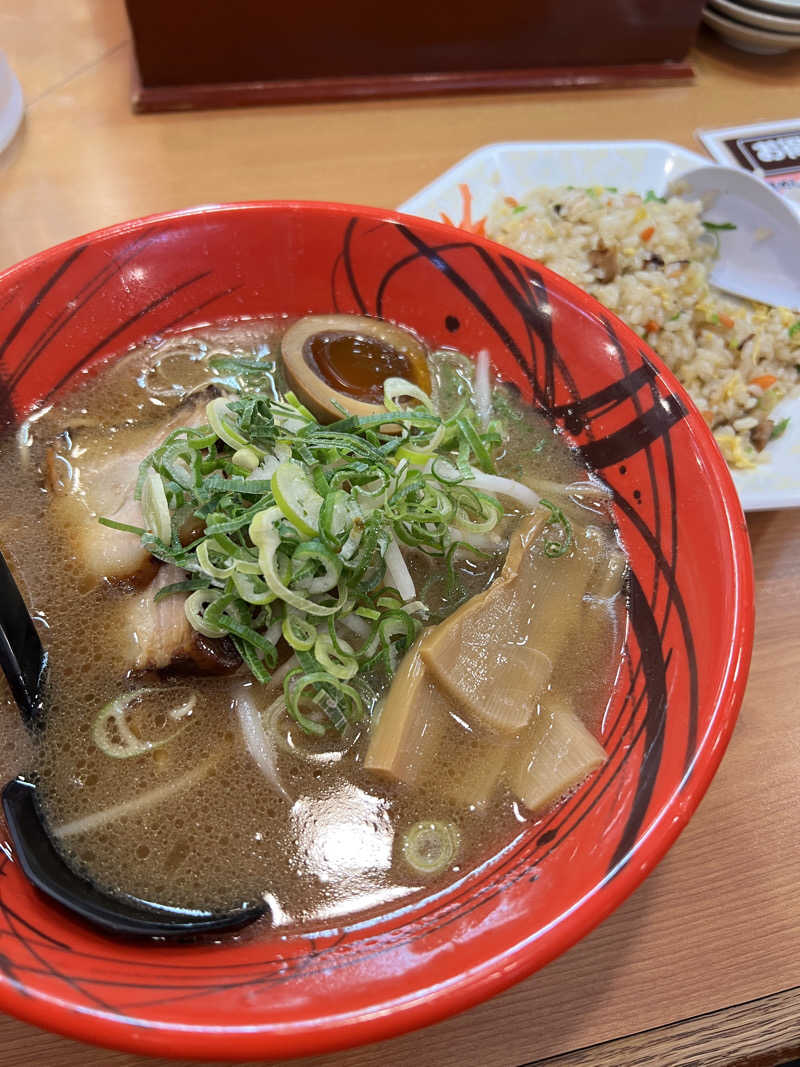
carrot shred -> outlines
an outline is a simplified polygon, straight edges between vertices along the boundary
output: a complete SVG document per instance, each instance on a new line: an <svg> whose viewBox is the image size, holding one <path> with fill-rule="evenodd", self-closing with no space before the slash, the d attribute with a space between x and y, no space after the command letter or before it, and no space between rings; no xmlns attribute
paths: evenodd
<svg viewBox="0 0 800 1067"><path fill-rule="evenodd" d="M441 221L450 226L455 226L455 224L451 218L444 212L440 212Z"/></svg>
<svg viewBox="0 0 800 1067"><path fill-rule="evenodd" d="M478 220L472 221L472 195L468 185L462 182L459 186L459 190L462 200L462 217L458 227L482 237L485 237L485 226L487 219L487 215Z"/></svg>
<svg viewBox="0 0 800 1067"><path fill-rule="evenodd" d="M468 184L462 183L458 185L462 200L462 219L460 224L461 228L470 229L472 224L471 215L472 196Z"/></svg>
<svg viewBox="0 0 800 1067"><path fill-rule="evenodd" d="M513 208L518 207L519 203L515 197L511 196L505 196L504 201L507 205Z"/></svg>
<svg viewBox="0 0 800 1067"><path fill-rule="evenodd" d="M650 226L641 231L640 236L641 241L645 242L649 241L653 235L655 231L655 226Z"/></svg>
<svg viewBox="0 0 800 1067"><path fill-rule="evenodd" d="M661 325L652 319L645 324L645 328L647 332L651 332L658 333L661 329Z"/></svg>
<svg viewBox="0 0 800 1067"><path fill-rule="evenodd" d="M712 423L713 419L713 413L710 409L700 410L700 414L710 427Z"/></svg>
<svg viewBox="0 0 800 1067"><path fill-rule="evenodd" d="M723 313L719 313L718 317L721 324L726 327L730 329L734 327L735 323L733 318Z"/></svg>
<svg viewBox="0 0 800 1067"><path fill-rule="evenodd" d="M749 384L758 386L765 390L769 388L777 382L777 376L770 374L764 374L750 379Z"/></svg>

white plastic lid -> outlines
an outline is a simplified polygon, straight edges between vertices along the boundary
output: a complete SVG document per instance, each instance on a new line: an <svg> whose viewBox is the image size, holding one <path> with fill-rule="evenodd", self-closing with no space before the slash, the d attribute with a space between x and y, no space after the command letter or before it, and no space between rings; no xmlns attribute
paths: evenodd
<svg viewBox="0 0 800 1067"><path fill-rule="evenodd" d="M22 119L24 108L23 97L20 84L10 67L4 54L0 51L0 153L4 150L16 133Z"/></svg>

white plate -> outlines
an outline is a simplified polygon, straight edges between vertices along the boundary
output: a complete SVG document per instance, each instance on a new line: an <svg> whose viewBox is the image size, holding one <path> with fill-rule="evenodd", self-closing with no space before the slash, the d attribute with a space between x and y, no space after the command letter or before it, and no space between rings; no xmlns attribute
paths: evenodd
<svg viewBox="0 0 800 1067"><path fill-rule="evenodd" d="M711 0L709 7L714 13L724 15L748 25L783 33L800 34L800 7L798 7L798 15L794 17L786 17L768 13L752 8L748 4L735 2L731 0Z"/></svg>
<svg viewBox="0 0 800 1067"><path fill-rule="evenodd" d="M710 161L701 155L665 141L623 141L619 142L510 142L484 146L466 157L398 207L402 211L440 222L443 212L457 222L461 216L460 184L466 183L471 191L473 217L484 216L498 195L522 197L536 185L606 185L645 193L649 188L661 195L669 183L682 173ZM789 415L791 421L783 437L769 446L767 460L754 471L732 471L743 508L747 511L800 506L800 397L783 401L772 415L777 420Z"/></svg>
<svg viewBox="0 0 800 1067"><path fill-rule="evenodd" d="M800 34L780 33L748 26L719 14L707 7L703 12L703 21L713 28L729 44L742 50L758 54L770 55L783 53L800 47Z"/></svg>

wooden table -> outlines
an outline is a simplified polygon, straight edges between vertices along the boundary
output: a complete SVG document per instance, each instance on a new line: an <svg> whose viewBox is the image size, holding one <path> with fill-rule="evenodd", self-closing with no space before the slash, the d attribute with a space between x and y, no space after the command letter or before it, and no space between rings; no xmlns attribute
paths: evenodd
<svg viewBox="0 0 800 1067"><path fill-rule="evenodd" d="M130 47L122 0L0 0L0 42L23 85L28 107L24 128L0 160L0 267L68 237L127 218L204 202L273 198L326 199L395 206L469 151L493 140L659 138L696 148L693 130L800 114L800 54L762 58L733 51L704 30L692 58L698 73L694 84L620 90L555 92L285 107L133 117L129 105ZM800 699L800 510L754 514L749 522L756 566L757 632L750 681L736 732L722 766L695 818L658 869L610 919L570 952L532 978L464 1015L387 1043L312 1061L315 1067L422 1064L443 1067L499 1067L546 1062L553 1067L658 1065L774 1064L800 1050ZM151 1063L134 1056L91 1049L6 1018L0 1020L0 1067L27 1062L104 1067Z"/></svg>

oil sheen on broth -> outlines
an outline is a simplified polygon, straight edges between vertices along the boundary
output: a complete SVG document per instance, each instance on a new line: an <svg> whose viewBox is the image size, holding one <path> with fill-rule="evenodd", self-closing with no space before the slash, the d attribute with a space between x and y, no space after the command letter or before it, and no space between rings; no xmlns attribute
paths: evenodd
<svg viewBox="0 0 800 1067"><path fill-rule="evenodd" d="M35 771L45 817L68 861L105 890L175 906L225 909L265 897L278 925L362 916L456 879L513 839L531 817L505 771L525 731L496 734L461 714L445 716L433 766L421 761L410 785L365 766L370 740L369 723L343 737L309 738L285 715L267 726L277 740L274 764L282 793L266 780L244 742L234 700L263 710L272 703L247 671L199 678L185 662L177 669L132 673L131 609L153 572L139 576L139 584L97 581L87 571L70 512L56 498L88 456L110 457L139 447L179 421L212 382L222 391L253 387L278 398L285 388L277 352L286 320L264 320L154 340L88 377L2 444L5 477L0 488L0 540L35 612L43 619L50 662L46 724L34 753L28 752L10 699L3 710L13 761L3 769L8 777L25 762ZM494 454L498 473L520 481L562 508L575 531L588 530L608 556L621 557L603 494L549 422L518 403L511 388L496 383L493 404L505 438ZM614 680L625 610L618 579L592 596L582 584L569 607L580 621L569 636L569 655L558 655L540 705L567 703L595 733ZM506 549L525 509L514 504L480 552L458 557L456 589L446 580L438 561L413 551L406 553L410 575L432 609L426 623L435 624L502 575ZM111 759L91 741L98 709L137 686L167 692L141 698L131 726L155 740L171 739L135 758ZM457 827L457 850L445 869L426 875L406 862L403 835L418 822ZM433 395L445 414L472 392L473 364L455 352L431 356ZM190 714L174 722L168 712L194 699Z"/></svg>

